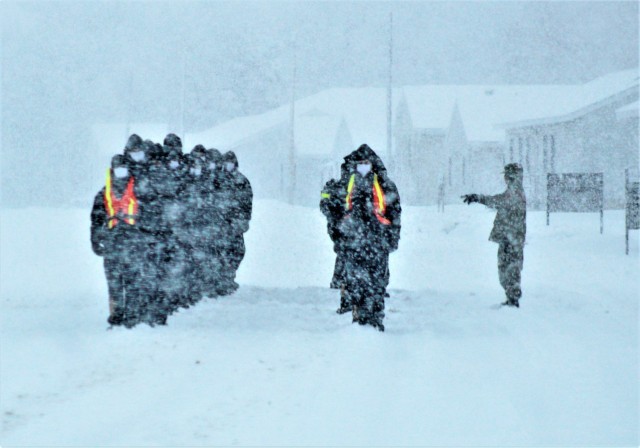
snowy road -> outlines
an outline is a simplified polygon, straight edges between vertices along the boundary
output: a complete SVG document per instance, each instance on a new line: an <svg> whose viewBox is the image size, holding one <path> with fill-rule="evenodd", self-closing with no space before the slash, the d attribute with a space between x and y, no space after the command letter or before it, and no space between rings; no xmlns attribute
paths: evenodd
<svg viewBox="0 0 640 448"><path fill-rule="evenodd" d="M336 316L337 293L326 288L331 274L333 258L322 215L317 210L258 200L247 242L247 255L239 273L240 290L231 297L205 301L170 318L168 327L106 330L106 287L99 259L91 254L88 238L88 211L32 209L2 212L1 292L2 296L1 349L2 445L87 446L336 445L363 446L418 445L637 446L638 440L638 294L640 283L637 232L632 233L632 254L624 256L623 212L605 212L605 235L600 235L597 215L553 215L551 227L545 227L543 212L529 212L521 310L491 308L503 298L496 273L496 245L486 241L494 215L482 207L449 207L443 216L431 208L405 208L400 250L391 257L391 297L387 302L386 333L351 325L349 316Z"/></svg>

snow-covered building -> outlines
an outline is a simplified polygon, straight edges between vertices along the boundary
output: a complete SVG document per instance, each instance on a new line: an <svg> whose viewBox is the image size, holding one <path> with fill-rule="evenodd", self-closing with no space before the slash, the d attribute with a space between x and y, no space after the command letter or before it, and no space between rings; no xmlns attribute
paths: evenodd
<svg viewBox="0 0 640 448"><path fill-rule="evenodd" d="M337 174L342 157L362 143L367 143L381 156L391 171L404 203L425 205L436 203L439 189L443 183L447 202L459 201L459 195L470 191L494 193L505 188L501 173L504 164L513 161L521 162L525 170L525 185L531 207L543 207L546 194L546 172L605 172L605 199L608 206L620 206L624 197L624 168L638 163L638 69L614 73L580 85L508 85L504 86L454 85L407 86L393 90L393 145L391 153L387 155L386 88L333 88L310 96L260 115L235 119L198 134L186 135L186 147L199 143L237 152L241 168L253 183L256 197L293 198L297 204L315 205L324 182ZM291 169L290 160L295 160L295 170Z"/></svg>
<svg viewBox="0 0 640 448"><path fill-rule="evenodd" d="M608 75L579 86L571 86L551 97L546 98L545 108L536 109L499 125L506 133L508 160L521 162L525 169L525 181L532 206L542 206L546 197L546 173L587 172L602 172L604 176L604 190L605 206L618 208L624 206L624 169L638 166L638 70L629 70Z"/></svg>

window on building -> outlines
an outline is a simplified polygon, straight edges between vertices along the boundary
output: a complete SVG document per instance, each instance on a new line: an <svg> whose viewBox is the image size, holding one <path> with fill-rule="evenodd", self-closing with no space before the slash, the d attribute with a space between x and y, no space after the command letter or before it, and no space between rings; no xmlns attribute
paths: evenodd
<svg viewBox="0 0 640 448"><path fill-rule="evenodd" d="M548 156L549 158L548 149L548 136L544 134L543 139L543 144L542 142L543 150L543 166L544 172L545 174L549 172L549 163Z"/></svg>
<svg viewBox="0 0 640 448"><path fill-rule="evenodd" d="M554 173L555 173L556 152L555 138L552 134L550 137L550 171Z"/></svg>
<svg viewBox="0 0 640 448"><path fill-rule="evenodd" d="M533 137L529 136L526 139L526 148L525 161L526 171L530 173L531 171L531 160L532 142L532 138Z"/></svg>
<svg viewBox="0 0 640 448"><path fill-rule="evenodd" d="M462 160L462 183L465 184L466 172L466 160L464 157Z"/></svg>
<svg viewBox="0 0 640 448"><path fill-rule="evenodd" d="M522 137L519 137L518 140L518 158L519 156L518 162L520 163L524 162L523 161L524 141Z"/></svg>

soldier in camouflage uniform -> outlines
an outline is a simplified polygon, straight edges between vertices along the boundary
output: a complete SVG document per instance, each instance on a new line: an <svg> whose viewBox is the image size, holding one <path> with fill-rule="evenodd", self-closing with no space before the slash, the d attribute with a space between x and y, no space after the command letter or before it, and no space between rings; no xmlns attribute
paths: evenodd
<svg viewBox="0 0 640 448"><path fill-rule="evenodd" d="M517 163L512 163L505 166L504 177L507 184L507 190L501 194L490 196L471 194L461 196L466 204L477 202L498 210L489 240L499 244L498 255L498 266L500 282L505 291L507 299L503 304L508 306L519 307L519 300L522 294L520 285L521 273L523 266L523 251L526 233L526 199L523 187L523 167Z"/></svg>

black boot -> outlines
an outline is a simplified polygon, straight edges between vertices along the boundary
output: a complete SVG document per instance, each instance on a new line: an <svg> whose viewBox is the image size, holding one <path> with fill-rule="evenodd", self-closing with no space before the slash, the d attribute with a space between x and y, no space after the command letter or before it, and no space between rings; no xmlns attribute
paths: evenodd
<svg viewBox="0 0 640 448"><path fill-rule="evenodd" d="M353 308L350 302L348 294L344 288L345 287L341 288L341 296L340 307L335 311L339 314L344 314L350 311L352 311Z"/></svg>

